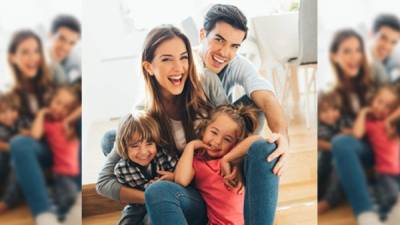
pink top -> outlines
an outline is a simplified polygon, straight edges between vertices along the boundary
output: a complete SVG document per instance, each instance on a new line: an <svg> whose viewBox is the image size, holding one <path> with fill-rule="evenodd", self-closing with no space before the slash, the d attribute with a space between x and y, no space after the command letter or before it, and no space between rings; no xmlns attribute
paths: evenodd
<svg viewBox="0 0 400 225"><path fill-rule="evenodd" d="M400 148L400 144L398 140L394 139L390 139L386 134L384 121L378 120L367 119L366 124L366 133L369 141L372 146L374 153L375 163L375 167L376 171L381 173L395 175L400 175L400 153L399 155Z"/></svg>
<svg viewBox="0 0 400 225"><path fill-rule="evenodd" d="M62 121L55 121L45 120L44 127L44 132L45 136L53 155L53 171L57 174L71 176L75 176L79 174L79 167L78 154L79 142L76 138L71 140L67 139L64 127Z"/></svg>
<svg viewBox="0 0 400 225"><path fill-rule="evenodd" d="M193 161L193 167L195 171L195 184L207 206L207 212L209 221L208 225L244 225L244 217L243 213L244 205L244 194L237 194L237 190L228 190L224 184L222 175L220 177L220 160L206 160L200 155L196 155Z"/></svg>

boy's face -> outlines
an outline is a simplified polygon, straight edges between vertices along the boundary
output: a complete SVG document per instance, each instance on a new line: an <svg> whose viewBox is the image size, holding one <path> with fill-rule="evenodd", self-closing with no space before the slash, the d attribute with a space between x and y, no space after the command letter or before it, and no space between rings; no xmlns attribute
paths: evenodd
<svg viewBox="0 0 400 225"><path fill-rule="evenodd" d="M324 110L321 110L321 112L319 112L319 119L320 121L325 123L329 125L335 125L340 117L340 113L339 109L332 107L328 107Z"/></svg>
<svg viewBox="0 0 400 225"><path fill-rule="evenodd" d="M71 52L71 51L76 44L79 40L80 38L80 34L66 27L60 27L55 33L51 34L50 35L50 39L52 44L50 49L52 58L57 62L59 62L65 59Z"/></svg>
<svg viewBox="0 0 400 225"><path fill-rule="evenodd" d="M233 27L227 23L221 21L216 23L214 28L207 34L203 28L200 32L200 37L202 45L200 52L203 62L207 68L215 73L219 73L235 56L245 36L245 32L241 30L237 29Z"/></svg>
<svg viewBox="0 0 400 225"><path fill-rule="evenodd" d="M378 119L384 119L388 117L389 115L393 110L394 109L397 97L396 96L393 92L387 89L383 89L378 92L378 93L374 98L371 105L371 113Z"/></svg>
<svg viewBox="0 0 400 225"><path fill-rule="evenodd" d="M53 119L57 120L61 120L65 118L71 112L73 105L75 101L75 96L74 96L68 91L64 90L60 89L62 90L57 91L56 95L53 97L50 103L49 109L49 113Z"/></svg>
<svg viewBox="0 0 400 225"><path fill-rule="evenodd" d="M156 144L153 142L148 141L144 140L138 140L137 135L133 134L132 141L128 143L127 147L128 151L128 156L130 160L142 166L146 166L150 164L150 163L154 158L156 156L157 152Z"/></svg>
<svg viewBox="0 0 400 225"><path fill-rule="evenodd" d="M394 48L398 42L400 38L400 32L397 31L387 26L382 26L373 36L373 48L372 50L374 55L377 59L382 61L383 60L387 58L392 52Z"/></svg>
<svg viewBox="0 0 400 225"><path fill-rule="evenodd" d="M219 113L214 121L208 125L204 133L203 138L203 142L211 147L205 151L210 158L221 158L226 154L234 147L237 142L237 137L239 132L239 128L237 124L228 116L222 113Z"/></svg>
<svg viewBox="0 0 400 225"><path fill-rule="evenodd" d="M15 123L18 118L18 111L14 109L10 108L9 108L2 110L0 113L0 123L9 127L12 127Z"/></svg>

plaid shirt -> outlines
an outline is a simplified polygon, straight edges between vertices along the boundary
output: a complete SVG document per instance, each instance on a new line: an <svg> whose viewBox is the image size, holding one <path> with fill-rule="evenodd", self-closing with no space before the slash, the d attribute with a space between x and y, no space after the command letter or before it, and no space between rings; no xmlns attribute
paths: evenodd
<svg viewBox="0 0 400 225"><path fill-rule="evenodd" d="M114 169L114 173L116 176L119 183L128 185L133 188L136 188L144 191L150 184L150 181L159 175L155 171L160 170L173 172L178 160L177 156L174 157L166 153L164 149L159 148L157 154L150 164L146 167L140 165L134 162L129 159L122 159L115 165Z"/></svg>

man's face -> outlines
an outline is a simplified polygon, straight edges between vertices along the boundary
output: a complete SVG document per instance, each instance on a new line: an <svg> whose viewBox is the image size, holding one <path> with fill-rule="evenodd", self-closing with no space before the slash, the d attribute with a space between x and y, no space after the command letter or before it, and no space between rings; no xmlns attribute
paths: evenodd
<svg viewBox="0 0 400 225"><path fill-rule="evenodd" d="M50 38L52 43L51 50L51 56L55 61L59 62L63 60L70 54L72 49L80 39L80 34L66 27L60 27L55 33L51 34Z"/></svg>
<svg viewBox="0 0 400 225"><path fill-rule="evenodd" d="M235 56L240 46L243 41L245 36L245 32L241 30L237 29L226 23L221 21L216 23L215 27L207 34L203 28L200 32L200 37L202 45L201 48L201 56L206 68L216 73L219 73Z"/></svg>
<svg viewBox="0 0 400 225"><path fill-rule="evenodd" d="M374 57L381 61L386 59L392 52L392 51L398 42L400 38L400 32L397 31L387 26L383 26L374 34L373 39L374 39L373 46L373 51Z"/></svg>

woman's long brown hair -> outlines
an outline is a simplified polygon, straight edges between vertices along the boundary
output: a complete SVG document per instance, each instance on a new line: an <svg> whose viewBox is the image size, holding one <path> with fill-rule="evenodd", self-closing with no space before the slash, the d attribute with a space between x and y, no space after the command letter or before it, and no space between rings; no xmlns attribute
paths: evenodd
<svg viewBox="0 0 400 225"><path fill-rule="evenodd" d="M31 112L28 108L29 103L26 95L28 87L36 97L40 106L45 105L46 101L46 96L48 92L52 87L51 78L49 71L46 64L43 50L43 46L41 41L37 34L30 30L22 30L15 32L8 47L8 62L12 70L13 75L14 79L14 85L12 91L16 93L21 98L22 113L27 114L32 117L35 112ZM11 59L13 55L17 52L19 45L26 40L31 38L34 39L38 44L39 49L41 57L41 62L37 73L34 78L28 81L24 81L23 75L18 66L13 63Z"/></svg>
<svg viewBox="0 0 400 225"><path fill-rule="evenodd" d="M361 105L366 105L366 99L367 91L372 85L372 81L369 68L363 40L361 36L357 32L352 29L344 29L340 30L335 34L330 47L330 52L331 56L337 53L342 43L350 38L356 38L359 42L362 54L363 55L361 68L356 76L350 80L346 80L345 74L338 64L333 61L332 57L330 57L330 61L336 75L336 79L335 90L341 96L343 105L342 109L344 113L349 115L354 116L358 113L353 111L349 94L350 90L355 92L359 100Z"/></svg>
<svg viewBox="0 0 400 225"><path fill-rule="evenodd" d="M172 126L163 105L163 98L160 90L161 88L155 77L150 75L146 70L143 65L144 62L153 62L154 54L159 45L168 40L175 38L179 38L184 42L188 55L188 61L189 65L188 70L188 78L185 83L183 91L179 96L183 101L176 101L182 105L176 105L182 110L182 123L187 141L195 139L194 122L198 115L209 110L210 108L208 101L200 82L196 69L189 40L179 29L171 25L162 25L151 30L145 40L142 56L142 71L146 85L147 94L148 98L146 107L159 124L163 141L168 146L163 146L172 153L176 151L176 145L171 127Z"/></svg>

